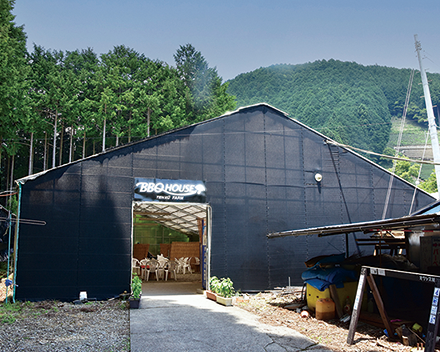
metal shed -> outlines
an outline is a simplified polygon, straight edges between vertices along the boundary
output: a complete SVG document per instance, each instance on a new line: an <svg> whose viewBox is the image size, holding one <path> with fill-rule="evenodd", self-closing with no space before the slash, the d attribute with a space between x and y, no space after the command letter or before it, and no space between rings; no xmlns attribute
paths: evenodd
<svg viewBox="0 0 440 352"><path fill-rule="evenodd" d="M19 180L21 217L46 221L46 227L21 226L19 236L16 297L23 300L56 299L68 300L77 298L79 291L88 290L89 297L108 298L130 288L134 181L138 178L203 181L206 186L206 202L212 210L210 275L232 278L235 288L244 291L257 291L287 284L289 276L293 284L300 284L305 261L314 256L345 251L345 239L335 236L317 240L315 236L290 237L282 240L268 240L266 235L272 232L380 219L384 208L390 176L388 171L348 149L328 143L328 138L266 103L243 108L216 118L117 148L38 174ZM407 215L414 195L416 209L431 203L434 198L397 177L391 192L387 215L392 218Z"/></svg>

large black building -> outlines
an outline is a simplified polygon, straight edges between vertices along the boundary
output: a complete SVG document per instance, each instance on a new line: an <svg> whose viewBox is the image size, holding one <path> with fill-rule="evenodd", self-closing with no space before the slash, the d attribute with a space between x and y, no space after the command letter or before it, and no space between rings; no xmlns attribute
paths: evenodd
<svg viewBox="0 0 440 352"><path fill-rule="evenodd" d="M129 289L131 274L134 180L140 178L151 179L203 181L206 187L206 200L212 211L212 221L208 221L211 231L210 274L222 277L228 276L233 280L235 288L243 291L262 290L282 285L300 284L305 261L318 255L345 252L345 236L332 236L325 239L307 236L268 240L266 235L271 232L381 219L387 196L390 172L349 150L329 143L327 137L288 117L282 112L265 103L243 108L223 116L117 148L20 180L20 217L47 221L45 226L20 226L18 245L17 289L16 298L25 300L56 299L68 300L77 298L80 291L88 291L88 297L107 298ZM430 203L434 198L399 178L395 178L389 200L387 217L399 217L408 214L415 193L415 210Z"/></svg>

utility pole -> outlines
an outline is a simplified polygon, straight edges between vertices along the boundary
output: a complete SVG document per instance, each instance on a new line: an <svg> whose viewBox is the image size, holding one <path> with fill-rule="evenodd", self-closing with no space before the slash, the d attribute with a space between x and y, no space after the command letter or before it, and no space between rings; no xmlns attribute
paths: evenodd
<svg viewBox="0 0 440 352"><path fill-rule="evenodd" d="M414 35L415 41L415 47L417 52L420 69L426 107L428 120L429 132L431 140L434 162L436 163L440 163L440 151L437 132L435 119L434 115L428 82L425 70L423 69L422 60L420 53L421 49L421 45L417 38L417 34ZM437 188L440 195L440 165L435 165L435 171L437 182Z"/></svg>

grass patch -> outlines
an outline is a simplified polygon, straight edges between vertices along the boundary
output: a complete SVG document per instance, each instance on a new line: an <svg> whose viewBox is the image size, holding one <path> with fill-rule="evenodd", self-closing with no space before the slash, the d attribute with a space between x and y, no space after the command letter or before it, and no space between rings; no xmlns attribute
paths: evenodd
<svg viewBox="0 0 440 352"><path fill-rule="evenodd" d="M22 312L24 305L24 304L20 302L15 302L17 303L12 303L4 304L0 305L0 323L3 324L11 324L13 323L22 316Z"/></svg>
<svg viewBox="0 0 440 352"><path fill-rule="evenodd" d="M401 146L420 146L424 147L426 140L426 134L428 130L427 126L422 126L418 124L414 121L406 119L403 133L402 135ZM392 117L392 126L388 143L386 147L394 148L397 144L401 123L401 118ZM420 174L422 180L427 180L432 172L435 170L433 165L424 164L422 167L421 176ZM431 148L431 141L429 137L427 143L427 148ZM440 139L440 134L438 131L439 137Z"/></svg>
<svg viewBox="0 0 440 352"><path fill-rule="evenodd" d="M59 311L58 305L58 301L52 301L32 302L27 301L23 302L14 302L16 303L9 302L6 304L4 303L0 304L0 324L12 324L17 320L22 319L33 316L38 316L50 313L55 313Z"/></svg>

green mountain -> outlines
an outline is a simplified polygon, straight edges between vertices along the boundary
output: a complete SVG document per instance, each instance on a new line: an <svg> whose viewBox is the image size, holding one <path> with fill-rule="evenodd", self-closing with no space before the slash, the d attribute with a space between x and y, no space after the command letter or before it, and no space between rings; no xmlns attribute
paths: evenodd
<svg viewBox="0 0 440 352"><path fill-rule="evenodd" d="M376 66L365 66L352 62L343 62L332 59L297 65L276 65L241 74L229 82L228 93L237 97L237 107L265 102L288 113L290 117L298 120L339 142L372 151L382 153L387 145L390 137L392 116L402 116L411 70ZM414 76L407 118L426 129L426 114L420 75L417 71ZM428 74L433 105L440 103L440 74Z"/></svg>

